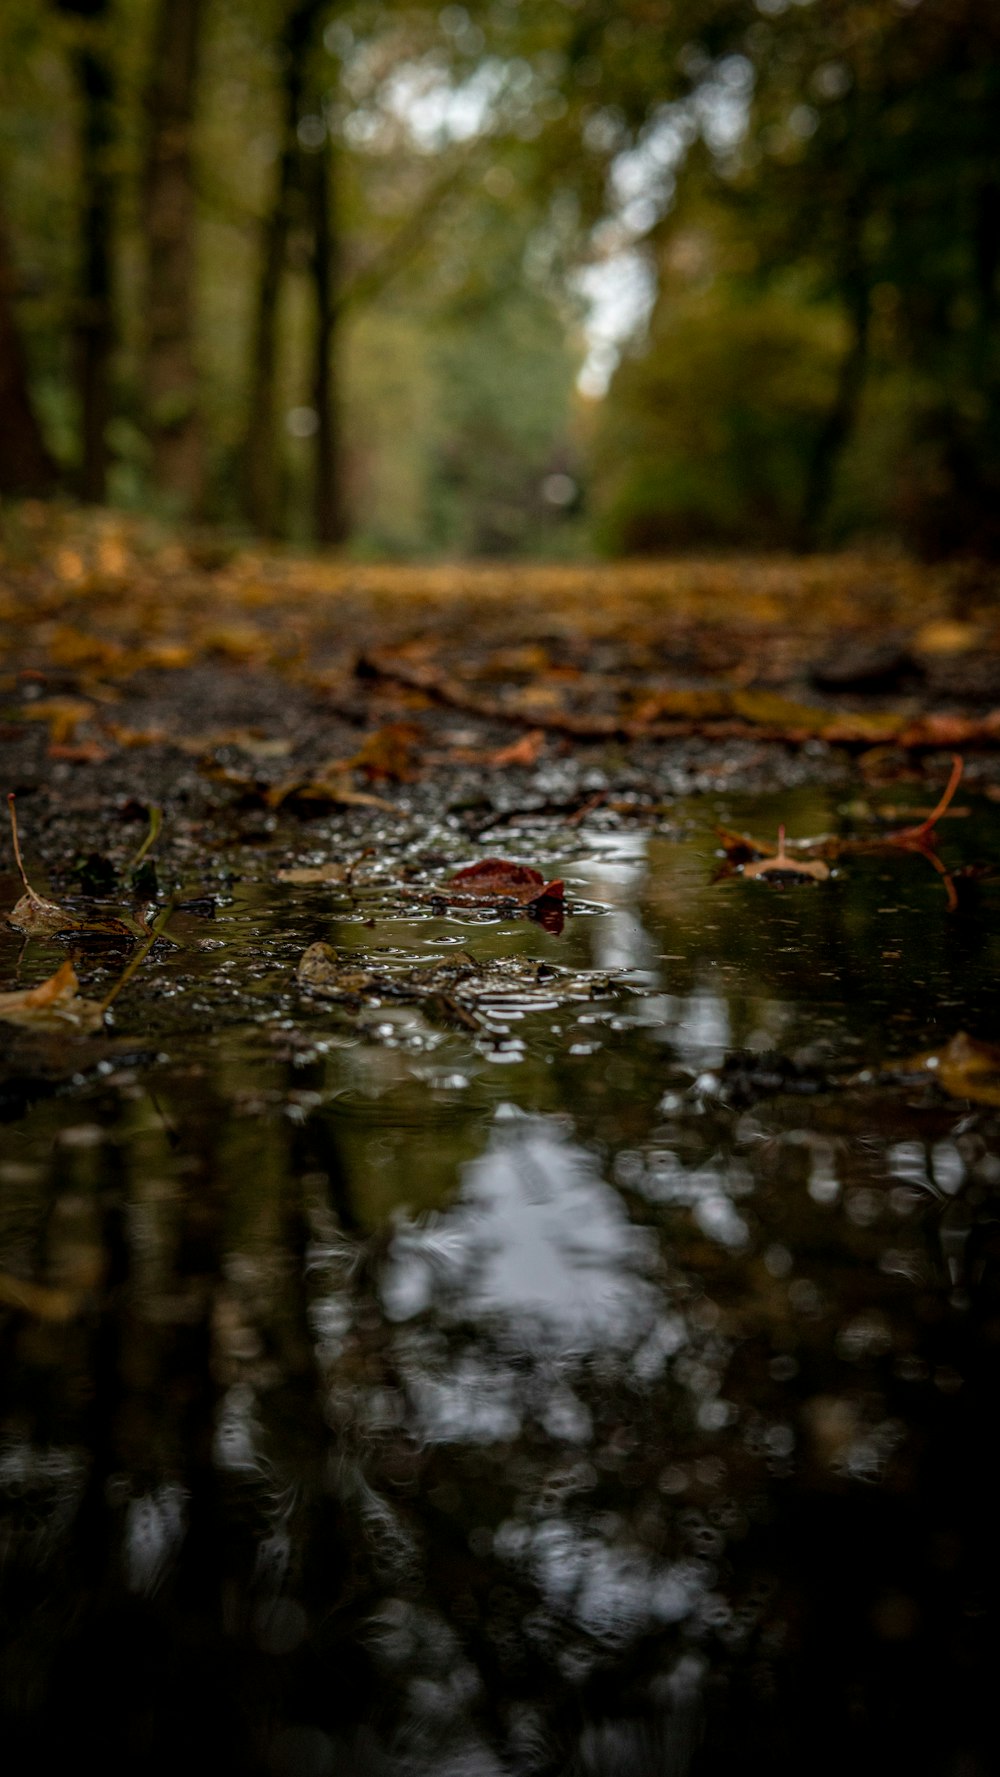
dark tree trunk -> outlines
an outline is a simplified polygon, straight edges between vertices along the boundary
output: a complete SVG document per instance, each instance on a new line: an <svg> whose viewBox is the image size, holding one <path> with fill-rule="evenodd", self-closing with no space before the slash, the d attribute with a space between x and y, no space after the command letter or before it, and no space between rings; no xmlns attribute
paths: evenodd
<svg viewBox="0 0 1000 1777"><path fill-rule="evenodd" d="M86 15L73 59L80 111L81 234L76 339L77 384L80 414L80 494L84 500L98 502L106 500L108 463L107 428L112 412L110 378L114 338L114 284L112 249L115 182L112 161L114 142L113 81L106 40L110 19L109 0L85 0L84 4L66 5L65 10Z"/></svg>
<svg viewBox="0 0 1000 1777"><path fill-rule="evenodd" d="M57 473L44 441L30 395L25 360L13 310L14 276L7 250L3 226L0 220L0 494L40 496L50 493L56 484Z"/></svg>
<svg viewBox="0 0 1000 1777"><path fill-rule="evenodd" d="M852 337L841 364L833 402L816 439L808 466L797 539L799 546L807 550L815 547L832 497L837 468L843 451L855 428L868 369L870 322L870 301L867 286L863 286L855 294L851 317Z"/></svg>
<svg viewBox="0 0 1000 1777"><path fill-rule="evenodd" d="M147 96L148 137L146 146L144 231L146 244L145 332L143 354L147 430L152 450L152 469L157 488L177 497L188 511L200 509L203 484L203 450L195 359L195 196L192 178L192 130L205 0L158 0L153 33Z"/></svg>
<svg viewBox="0 0 1000 1777"><path fill-rule="evenodd" d="M316 541L331 545L345 541L347 527L342 485L337 376L338 262L332 143L327 132L320 146L309 156L309 194L312 213L312 274L315 302L313 403L317 418L315 441L314 524Z"/></svg>
<svg viewBox="0 0 1000 1777"><path fill-rule="evenodd" d="M287 17L281 43L283 82L282 138L271 207L264 224L255 317L252 334L248 417L244 451L246 517L255 530L268 537L277 533L279 516L276 387L278 348L278 309L289 235L296 204L300 201L301 157L298 136L309 54L326 0L295 0Z"/></svg>
<svg viewBox="0 0 1000 1777"><path fill-rule="evenodd" d="M848 347L839 369L833 402L815 440L807 471L797 535L799 548L814 549L831 500L840 458L855 428L869 365L871 306L871 279L865 251L865 235L871 204L869 175L863 161L855 169L844 210L838 286L847 312L850 330ZM859 127L865 124L868 94L860 102ZM863 138L854 151L863 156Z"/></svg>

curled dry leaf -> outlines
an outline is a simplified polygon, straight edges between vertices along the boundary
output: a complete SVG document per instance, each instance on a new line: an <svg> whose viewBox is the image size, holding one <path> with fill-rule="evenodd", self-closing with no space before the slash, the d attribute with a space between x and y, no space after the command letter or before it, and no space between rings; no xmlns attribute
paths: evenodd
<svg viewBox="0 0 1000 1777"><path fill-rule="evenodd" d="M82 917L37 893L28 880L20 849L14 793L7 793L15 859L25 892L7 916L9 925L31 937L50 936L70 932L98 937L119 938L146 938L149 929L131 918L114 916Z"/></svg>
<svg viewBox="0 0 1000 1777"><path fill-rule="evenodd" d="M84 999L79 994L79 982L72 963L67 960L54 975L33 988L0 994L0 1020L25 1028L46 1031L85 1033L101 1028L104 1017L104 1005Z"/></svg>
<svg viewBox="0 0 1000 1777"><path fill-rule="evenodd" d="M744 878L757 878L795 876L820 881L828 879L830 875L829 866L819 858L796 858L788 856L785 846L785 827L781 825L778 834L778 849L772 856L759 858L743 865Z"/></svg>
<svg viewBox="0 0 1000 1777"><path fill-rule="evenodd" d="M460 869L449 879L450 901L488 902L500 899L513 900L524 906L540 900L563 900L566 895L562 879L547 881L537 869L500 858L490 857Z"/></svg>

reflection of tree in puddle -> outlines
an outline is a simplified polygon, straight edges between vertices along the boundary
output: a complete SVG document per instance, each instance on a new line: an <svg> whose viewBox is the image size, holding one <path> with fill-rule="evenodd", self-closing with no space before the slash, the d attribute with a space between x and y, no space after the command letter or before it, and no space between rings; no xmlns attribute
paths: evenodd
<svg viewBox="0 0 1000 1777"><path fill-rule="evenodd" d="M237 1073L167 1083L164 1125L134 1087L96 1093L84 1119L48 1106L9 1178L0 1223L4 1262L77 1292L78 1312L63 1322L7 1316L0 1462L6 1614L2 1657L12 1756L58 1763L100 1732L110 1757L153 1772L211 1760L232 1771L554 1770L649 1769L680 1772L693 1754L692 1698L703 1698L701 1770L740 1760L754 1735L777 1771L828 1770L870 1745L907 1752L915 1769L946 1770L919 1746L946 1746L936 1669L960 1695L964 1743L979 1756L973 1625L994 1553L989 1404L995 1382L997 1125L991 1115L849 1095L742 1110L662 1091L653 1070L633 1084L626 1115L608 1124L609 1081L628 1033L609 1034L607 1054L553 1063L554 1094L574 1115L471 1112L413 1122L403 1076L384 1072L369 1108L324 1096L324 1074L261 1077L252 1100ZM443 1181L434 1197L416 1172L423 1216L385 1215L408 1196L404 1166L421 1142L436 1144ZM237 1089L245 1116L222 1114Z"/></svg>

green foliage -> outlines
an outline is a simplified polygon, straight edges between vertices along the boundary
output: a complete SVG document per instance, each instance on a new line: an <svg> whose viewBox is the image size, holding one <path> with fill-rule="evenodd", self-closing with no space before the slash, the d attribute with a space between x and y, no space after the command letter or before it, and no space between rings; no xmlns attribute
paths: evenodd
<svg viewBox="0 0 1000 1777"><path fill-rule="evenodd" d="M888 531L925 550L1000 549L1000 19L995 0L676 0L622 0L616 5L478 0L443 8L424 0L319 5L301 68L300 159L282 246L270 441L279 528L305 541L314 522L314 238L303 173L311 153L330 153L336 318L328 370L343 445L340 467L359 551L546 552L582 543L582 522L544 504L545 476L580 462L591 436L597 443L588 473L595 536L606 549L811 544ZM153 474L155 423L190 412L190 384L161 385L152 414L146 385L144 184L155 0L115 0L110 31L80 8L8 0L0 13L0 195L14 266L14 309L48 446L68 472L81 460L75 340L83 323L79 100L72 69L82 44L98 44L112 74L115 303L110 445L112 498L173 513L179 501ZM195 112L198 422L205 443L201 516L238 522L244 509L263 245L284 145L287 59L281 48L292 0L207 0ZM658 299L646 339L633 344L600 411L587 417L572 388L584 349L578 271L638 243L658 269ZM676 130L676 152L656 162L666 127Z"/></svg>
<svg viewBox="0 0 1000 1777"><path fill-rule="evenodd" d="M813 436L831 396L840 331L835 311L809 308L776 294L748 303L733 291L713 291L661 306L648 346L622 368L601 434L596 470L600 541L610 552L664 551L710 543L781 547L793 531L803 494L804 466Z"/></svg>

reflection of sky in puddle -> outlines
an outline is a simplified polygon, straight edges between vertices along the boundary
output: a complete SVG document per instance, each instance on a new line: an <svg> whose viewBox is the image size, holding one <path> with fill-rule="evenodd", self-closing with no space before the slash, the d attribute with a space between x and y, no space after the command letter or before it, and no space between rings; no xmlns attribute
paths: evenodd
<svg viewBox="0 0 1000 1777"><path fill-rule="evenodd" d="M643 1231L631 1227L618 1194L600 1178L595 1158L567 1140L562 1119L529 1117L503 1106L485 1152L465 1167L462 1196L442 1227L431 1234L432 1252L416 1231L397 1242L385 1289L386 1306L395 1319L409 1318L428 1305L443 1252L448 1254L446 1293L453 1312L516 1326L519 1342L541 1348L586 1349L600 1345L633 1343L650 1324L657 1297L645 1276L653 1255Z"/></svg>

